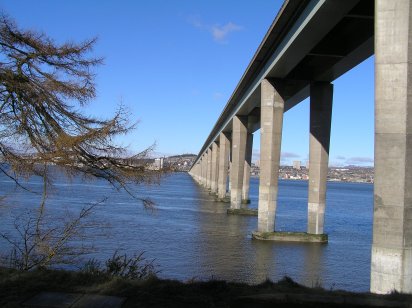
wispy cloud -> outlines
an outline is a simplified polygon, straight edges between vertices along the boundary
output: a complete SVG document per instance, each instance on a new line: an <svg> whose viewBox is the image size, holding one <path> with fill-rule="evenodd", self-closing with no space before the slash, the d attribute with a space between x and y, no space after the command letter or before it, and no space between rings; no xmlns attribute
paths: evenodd
<svg viewBox="0 0 412 308"><path fill-rule="evenodd" d="M219 92L215 92L214 94L213 92L213 96L214 100L219 100L223 98L223 93Z"/></svg>
<svg viewBox="0 0 412 308"><path fill-rule="evenodd" d="M232 22L229 22L223 25L217 24L212 25L202 22L202 20L197 16L192 16L188 18L189 23L193 25L195 27L208 32L210 33L215 41L219 43L227 43L227 38L231 33L239 31L243 29L243 27Z"/></svg>
<svg viewBox="0 0 412 308"><path fill-rule="evenodd" d="M215 25L211 27L211 32L215 41L220 42L225 42L226 38L230 33L242 30L244 28L240 26L231 22L230 22L222 26L216 25Z"/></svg>
<svg viewBox="0 0 412 308"><path fill-rule="evenodd" d="M339 155L335 157L336 161L330 161L329 164L331 166L339 166L341 167L346 165L350 165L367 166L373 165L374 159L370 157L351 157L347 158L343 156ZM288 163L294 160L298 160L302 158L302 156L296 153L292 152L281 152L281 163ZM260 154L259 150L253 150L252 155L252 161L255 162L260 159ZM303 159L303 164L305 161Z"/></svg>
<svg viewBox="0 0 412 308"><path fill-rule="evenodd" d="M301 157L300 155L292 152L281 152L281 158L297 158Z"/></svg>
<svg viewBox="0 0 412 308"><path fill-rule="evenodd" d="M373 164L374 160L373 158L367 157L351 157L347 159L345 163L349 165L368 165Z"/></svg>
<svg viewBox="0 0 412 308"><path fill-rule="evenodd" d="M296 153L290 152L281 152L281 160L282 162L287 161L290 159L296 158L300 158L302 156ZM260 160L260 152L257 150L253 150L252 155L252 161L255 161Z"/></svg>

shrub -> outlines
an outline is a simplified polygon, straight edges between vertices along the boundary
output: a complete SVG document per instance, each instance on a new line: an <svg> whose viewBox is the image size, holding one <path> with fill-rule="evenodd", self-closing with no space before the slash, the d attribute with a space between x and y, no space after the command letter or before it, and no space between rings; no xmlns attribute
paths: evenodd
<svg viewBox="0 0 412 308"><path fill-rule="evenodd" d="M154 260L148 260L143 256L144 252L137 255L135 253L132 257L128 257L127 254L119 254L116 250L112 257L108 259L105 263L105 268L102 268L101 263L95 259L91 259L85 263L81 271L84 273L94 276L106 275L113 277L121 277L134 280L144 280L155 276L160 272L155 269Z"/></svg>

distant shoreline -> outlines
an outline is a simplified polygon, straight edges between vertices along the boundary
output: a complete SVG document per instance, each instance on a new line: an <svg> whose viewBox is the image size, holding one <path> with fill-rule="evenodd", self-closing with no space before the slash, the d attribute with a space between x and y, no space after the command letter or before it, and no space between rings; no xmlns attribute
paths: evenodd
<svg viewBox="0 0 412 308"><path fill-rule="evenodd" d="M346 183L351 183L368 184L374 184L374 182L358 181L350 181L334 180L328 179L327 182L331 182ZM289 179L279 177L280 180L291 181L303 181L307 182L309 180L307 179L295 179L287 178ZM251 178L259 178L259 175L251 175Z"/></svg>

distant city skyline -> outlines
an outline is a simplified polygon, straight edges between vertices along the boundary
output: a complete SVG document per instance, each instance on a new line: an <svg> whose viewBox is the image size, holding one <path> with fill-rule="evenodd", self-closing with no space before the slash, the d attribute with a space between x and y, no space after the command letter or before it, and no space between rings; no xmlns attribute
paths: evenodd
<svg viewBox="0 0 412 308"><path fill-rule="evenodd" d="M2 0L0 10L14 19L20 28L43 32L58 42L81 41L97 36L98 40L92 55L105 58L105 64L96 70L97 98L85 108L85 112L107 118L121 102L129 109L133 121L140 121L136 131L118 140L129 147L131 152L136 152L156 143L155 154L166 155L189 153L197 154L215 123L281 6L283 1L273 0L254 3L247 1L221 1L213 0L205 2L176 0L172 2L156 0L148 2L127 0L117 3L105 0L96 3L77 0L63 1L44 0L40 2L20 0ZM330 166L352 165L373 166L374 140L374 59L373 56L354 69L335 81L330 152ZM282 146L282 164L291 164L295 159L304 162L308 159L309 139L309 101L305 101L285 113ZM260 145L259 130L254 135L254 160L258 159Z"/></svg>

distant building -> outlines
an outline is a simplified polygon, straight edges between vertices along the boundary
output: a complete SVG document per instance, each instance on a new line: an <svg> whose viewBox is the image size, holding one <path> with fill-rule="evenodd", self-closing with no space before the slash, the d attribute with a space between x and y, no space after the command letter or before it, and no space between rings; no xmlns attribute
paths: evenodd
<svg viewBox="0 0 412 308"><path fill-rule="evenodd" d="M293 161L293 169L295 169L300 170L301 168L301 161Z"/></svg>
<svg viewBox="0 0 412 308"><path fill-rule="evenodd" d="M153 167L155 170L159 170L163 169L164 162L164 158L156 158L154 161Z"/></svg>

